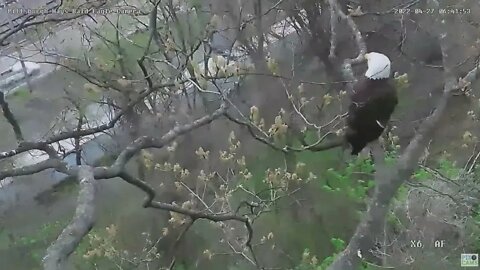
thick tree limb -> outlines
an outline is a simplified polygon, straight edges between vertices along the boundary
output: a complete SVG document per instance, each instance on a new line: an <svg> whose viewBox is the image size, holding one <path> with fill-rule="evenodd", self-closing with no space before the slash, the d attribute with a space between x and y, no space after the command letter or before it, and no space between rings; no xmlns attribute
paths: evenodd
<svg viewBox="0 0 480 270"><path fill-rule="evenodd" d="M32 150L43 150L47 145L49 145L44 142L27 142L23 141L25 142L20 142L18 147L16 149L4 152L0 152L0 159L2 159L14 156L18 154Z"/></svg>
<svg viewBox="0 0 480 270"><path fill-rule="evenodd" d="M36 164L13 169L9 170L4 170L0 171L0 180L2 180L8 177L11 177L29 175L33 174L49 169L55 169L58 171L65 171L66 165L61 160L57 159L47 159L47 160L40 162Z"/></svg>
<svg viewBox="0 0 480 270"><path fill-rule="evenodd" d="M66 263L68 258L74 251L82 239L91 229L95 220L95 197L96 189L95 185L96 181L93 176L93 169L88 166L80 166L78 177L80 184L80 190L78 198L78 202L75 214L70 224L65 228L57 239L47 250L46 255L43 259L43 266L45 270L61 270L66 269Z"/></svg>

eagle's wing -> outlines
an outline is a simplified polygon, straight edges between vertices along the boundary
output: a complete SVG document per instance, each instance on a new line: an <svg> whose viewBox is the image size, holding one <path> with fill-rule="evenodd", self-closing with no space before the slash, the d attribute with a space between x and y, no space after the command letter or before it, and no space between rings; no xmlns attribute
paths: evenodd
<svg viewBox="0 0 480 270"><path fill-rule="evenodd" d="M360 115L363 114L368 107L367 105L371 104L372 102L372 96L369 92L370 89L368 89L367 81L364 79L362 79L355 84L353 93L352 94L350 98L351 102L349 106L349 112L348 114L350 119Z"/></svg>
<svg viewBox="0 0 480 270"><path fill-rule="evenodd" d="M359 81L354 88L356 90L351 96L351 103L349 107L348 120L349 125L355 127L359 125L378 125L383 128L385 127L398 101L397 100L395 89L390 85L388 83L383 86L386 88L376 88L369 87L368 81L365 79Z"/></svg>

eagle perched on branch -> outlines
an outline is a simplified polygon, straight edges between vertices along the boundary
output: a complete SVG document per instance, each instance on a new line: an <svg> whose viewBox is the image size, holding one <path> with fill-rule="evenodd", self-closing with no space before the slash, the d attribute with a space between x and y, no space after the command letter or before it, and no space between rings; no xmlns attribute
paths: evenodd
<svg viewBox="0 0 480 270"><path fill-rule="evenodd" d="M367 144L378 139L384 130L398 102L397 92L390 76L391 68L391 61L386 55L375 52L370 52L365 55L367 62L368 68L364 76L354 85L354 91L351 96L351 101L348 112L347 123L346 140L352 148L351 155L358 155Z"/></svg>

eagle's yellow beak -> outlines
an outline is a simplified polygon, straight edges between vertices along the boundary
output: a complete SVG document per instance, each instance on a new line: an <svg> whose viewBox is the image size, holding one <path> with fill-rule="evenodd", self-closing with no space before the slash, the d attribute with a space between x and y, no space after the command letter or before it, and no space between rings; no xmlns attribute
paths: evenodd
<svg viewBox="0 0 480 270"><path fill-rule="evenodd" d="M365 55L365 59L368 60L369 58L369 53L366 53Z"/></svg>

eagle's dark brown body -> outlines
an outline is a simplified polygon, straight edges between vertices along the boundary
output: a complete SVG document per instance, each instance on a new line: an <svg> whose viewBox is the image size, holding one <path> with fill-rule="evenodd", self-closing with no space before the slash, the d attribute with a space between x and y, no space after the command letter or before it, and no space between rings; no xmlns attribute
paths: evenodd
<svg viewBox="0 0 480 270"><path fill-rule="evenodd" d="M358 81L354 87L354 93L352 93L347 120L347 126L346 139L352 148L351 155L357 155L369 143L375 140L381 135L393 112L398 102L398 98L395 88L390 79L380 79L374 80L364 77Z"/></svg>

